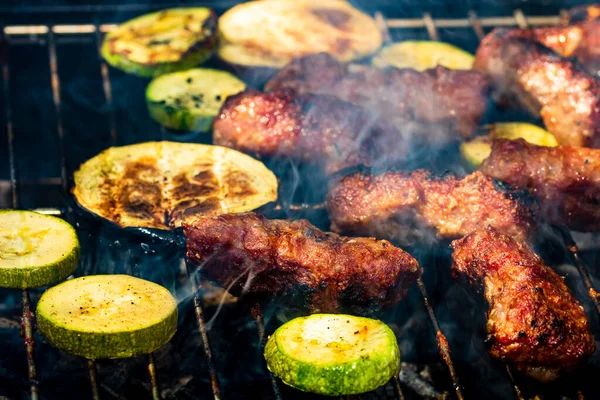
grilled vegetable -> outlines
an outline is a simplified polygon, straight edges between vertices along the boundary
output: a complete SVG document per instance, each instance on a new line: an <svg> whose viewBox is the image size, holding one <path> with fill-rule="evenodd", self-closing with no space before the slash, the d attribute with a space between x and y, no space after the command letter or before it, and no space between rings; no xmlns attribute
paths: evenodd
<svg viewBox="0 0 600 400"><path fill-rule="evenodd" d="M148 142L129 146L110 148L84 163L75 174L73 193L80 205L89 211L109 220L122 227L145 227L161 229L173 229L179 227L183 221L192 220L201 215L216 215L252 210L277 199L277 181L273 173L257 160L231 149L217 146L170 142Z"/></svg>
<svg viewBox="0 0 600 400"><path fill-rule="evenodd" d="M404 41L383 48L372 60L373 64L380 67L393 66L397 68L408 68L420 71L432 68L440 65L450 69L465 70L471 69L474 61L474 56L467 52L450 44L441 42L431 41Z"/></svg>
<svg viewBox="0 0 600 400"><path fill-rule="evenodd" d="M205 132L210 130L213 119L217 114L225 100L229 96L243 91L246 86L243 82L227 72L210 69L196 69L166 74L156 78L148 85L146 92L146 99L151 117L165 127L178 130L187 130Z"/></svg>
<svg viewBox="0 0 600 400"><path fill-rule="evenodd" d="M286 384L304 391L333 396L363 393L373 390L389 381L399 371L400 355L395 335L382 321L340 314L316 314L310 316L293 319L277 329L267 342L265 349L265 356L269 370Z"/></svg>
<svg viewBox="0 0 600 400"><path fill-rule="evenodd" d="M212 55L216 42L216 30L217 18L215 13L207 8L175 8L161 11L141 16L124 23L106 35L101 50L102 55L109 64L126 72L145 77L157 76L164 73L183 70L199 65Z"/></svg>
<svg viewBox="0 0 600 400"><path fill-rule="evenodd" d="M220 45L218 53L220 58L231 64L258 67L282 67L294 58L313 53L326 52L345 62L365 57L375 52L382 45L382 36L373 19L354 8L348 2L341 0L297 0L293 1L275 0L262 0L241 4L232 8L219 18Z"/></svg>
<svg viewBox="0 0 600 400"><path fill-rule="evenodd" d="M7 210L0 210L0 287L17 288L39 287L56 283L64 279L73 273L77 267L80 253L79 242L74 228L62 219L27 211Z"/></svg>
<svg viewBox="0 0 600 400"><path fill-rule="evenodd" d="M460 149L462 156L472 168L476 168L491 154L491 142L495 139L506 139L513 140L521 138L533 144L543 146L554 147L559 146L556 138L549 132L535 125L527 123L497 123L483 127L488 131L488 135L484 136L480 136L471 141L462 143Z"/></svg>
<svg viewBox="0 0 600 400"><path fill-rule="evenodd" d="M97 275L82 277L67 281L46 291L40 299L37 308L37 323L40 331L50 343L67 352L92 359L125 358L150 353L166 344L175 333L177 325L177 302L168 290L157 284L127 275Z"/></svg>

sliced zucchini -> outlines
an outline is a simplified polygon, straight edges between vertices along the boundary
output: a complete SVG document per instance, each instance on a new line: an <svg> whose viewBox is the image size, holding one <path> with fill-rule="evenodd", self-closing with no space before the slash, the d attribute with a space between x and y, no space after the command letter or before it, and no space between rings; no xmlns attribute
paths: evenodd
<svg viewBox="0 0 600 400"><path fill-rule="evenodd" d="M199 65L212 55L216 42L216 31L217 19L216 15L210 8L175 8L152 13L135 18L120 25L106 35L101 50L102 55L109 64L126 72L145 77L153 77L169 72L184 70Z"/></svg>
<svg viewBox="0 0 600 400"><path fill-rule="evenodd" d="M128 275L96 275L83 277L67 281L48 290L41 296L37 308L37 322L39 330L51 344L69 353L91 359L124 358L150 353L166 344L175 333L177 326L177 303L169 291L160 285Z"/></svg>
<svg viewBox="0 0 600 400"><path fill-rule="evenodd" d="M447 43L434 41L406 41L393 44L382 49L372 60L372 64L379 67L393 66L397 68L409 68L421 71L432 68L440 65L450 69L465 70L471 69L474 61L473 55L459 48Z"/></svg>
<svg viewBox="0 0 600 400"><path fill-rule="evenodd" d="M0 210L0 287L13 288L31 288L54 284L66 278L74 272L78 264L80 252L80 245L74 228L62 219L29 211L9 210Z"/></svg>
<svg viewBox="0 0 600 400"><path fill-rule="evenodd" d="M294 58L325 51L345 63L373 54L382 45L382 35L375 22L372 18L356 9L346 0L329 0L325 1L313 0L258 0L238 5L228 10L219 18L219 56L228 63L241 66L264 67L282 67Z"/></svg>
<svg viewBox="0 0 600 400"><path fill-rule="evenodd" d="M488 125L484 127L488 134L484 136L480 136L470 141L460 144L460 151L463 157L472 168L478 168L481 163L491 154L491 142L495 139L506 139L513 140L521 138L533 144L550 147L554 147L558 146L558 142L554 136L549 132L538 126L527 123L522 123L513 122L509 123L499 123Z"/></svg>
<svg viewBox="0 0 600 400"><path fill-rule="evenodd" d="M156 78L148 85L146 92L146 99L150 115L155 121L168 128L180 130L206 132L210 130L212 122L227 97L239 93L245 89L245 84L239 79L227 72L211 69L203 69L198 68L185 71L166 74Z"/></svg>
<svg viewBox="0 0 600 400"><path fill-rule="evenodd" d="M174 229L180 227L183 221L190 221L201 215L210 216L239 212L250 211L277 199L277 180L274 174L262 163L245 154L225 147L188 143L166 142L148 142L127 146L110 148L87 161L75 172L73 194L80 205L89 211L109 220L122 227L142 227L162 229Z"/></svg>
<svg viewBox="0 0 600 400"><path fill-rule="evenodd" d="M285 383L303 391L333 396L364 393L383 385L399 372L400 354L395 335L387 325L380 321L366 318L340 314L316 314L306 317L300 317L287 322L275 331L266 344L265 353L268 369Z"/></svg>

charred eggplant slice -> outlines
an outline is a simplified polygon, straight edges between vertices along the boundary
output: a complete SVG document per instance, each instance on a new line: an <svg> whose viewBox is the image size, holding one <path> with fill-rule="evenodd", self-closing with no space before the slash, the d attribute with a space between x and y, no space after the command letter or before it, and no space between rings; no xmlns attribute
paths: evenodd
<svg viewBox="0 0 600 400"><path fill-rule="evenodd" d="M359 394L373 390L386 383L399 372L400 362L400 353L395 335L389 327L380 321L367 318L341 314L315 314L310 316L293 319L277 329L267 342L265 349L265 356L269 370L286 384L304 391L332 396Z"/></svg>
<svg viewBox="0 0 600 400"><path fill-rule="evenodd" d="M277 199L277 181L275 175L260 162L244 154L228 148L208 145L170 142L147 142L128 146L110 148L84 163L75 174L73 193L80 206L122 227L142 227L168 230L180 227L183 221L190 221L201 215L211 216L252 210Z"/></svg>
<svg viewBox="0 0 600 400"><path fill-rule="evenodd" d="M169 72L185 70L201 64L211 56L216 43L216 33L217 19L216 15L210 8L179 8L165 10L141 16L124 23L106 35L101 50L102 55L109 64L126 72L145 77L153 77Z"/></svg>
<svg viewBox="0 0 600 400"><path fill-rule="evenodd" d="M218 113L222 105L227 97L238 93L245 89L245 83L227 72L211 69L194 68L189 70L162 75L154 79L148 86L146 92L146 99L151 117L163 126L176 130L206 132L210 130L214 118Z"/></svg>
<svg viewBox="0 0 600 400"><path fill-rule="evenodd" d="M150 353L166 344L175 333L177 325L177 302L167 289L152 282L127 275L97 275L82 277L67 281L46 291L41 297L37 307L37 321L40 332L55 346L70 353L92 359L101 359L124 358Z"/></svg>

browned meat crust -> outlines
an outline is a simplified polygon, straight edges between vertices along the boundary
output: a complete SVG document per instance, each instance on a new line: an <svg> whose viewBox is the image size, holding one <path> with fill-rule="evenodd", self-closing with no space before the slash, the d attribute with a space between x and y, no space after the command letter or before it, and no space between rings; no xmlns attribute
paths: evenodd
<svg viewBox="0 0 600 400"><path fill-rule="evenodd" d="M409 246L416 242L431 242L432 238L456 239L484 226L491 225L521 241L526 240L537 227L535 216L536 204L531 202L528 195L511 190L501 183L476 172L463 178L448 175L442 178L436 178L426 171L421 170L410 173L390 171L376 175L361 171L345 176L331 185L327 199L327 203L333 230L339 232L372 236L389 239Z"/></svg>
<svg viewBox="0 0 600 400"><path fill-rule="evenodd" d="M595 344L589 332L588 321L583 309L564 283L562 278L551 269L528 247L488 226L452 243L454 249L452 270L453 276L466 280L477 292L482 291L489 305L487 329L491 343L490 355L513 363L517 369L541 381L554 380L560 372L573 369L595 350Z"/></svg>
<svg viewBox="0 0 600 400"><path fill-rule="evenodd" d="M192 224L184 224L184 232L187 239L187 256L190 261L200 266L204 274L236 295L243 293L252 296L266 297L300 291L309 309L316 312L337 312L344 310L361 313L375 312L382 307L394 304L405 296L408 288L422 274L417 261L407 253L385 241L379 241L372 238L350 238L331 233L322 232L307 221L268 220L261 216L252 213L223 215L215 218L200 218Z"/></svg>
<svg viewBox="0 0 600 400"><path fill-rule="evenodd" d="M290 158L296 161L323 165L326 172L333 173L345 167L361 164L376 165L390 163L403 159L407 154L409 149L403 145L398 132L384 121L374 118L361 108L332 96L307 94L297 95L288 90L267 93L253 91L245 92L228 98L213 123L213 140L215 144L233 148L248 153L265 157L279 157Z"/></svg>
<svg viewBox="0 0 600 400"><path fill-rule="evenodd" d="M295 59L266 84L266 90L292 89L298 93L316 93L331 94L364 108L393 124L405 138L439 144L460 138L469 138L474 134L485 111L486 105L487 83L482 74L474 71L455 71L440 67L422 72L406 69L387 68L383 69L366 66L348 66L339 62L328 54L323 53Z"/></svg>
<svg viewBox="0 0 600 400"><path fill-rule="evenodd" d="M507 36L526 39L538 42L554 51L556 53L563 57L575 57L587 71L594 76L598 76L600 65L600 20L587 20L583 22L568 26L539 27L528 29L516 29L508 31Z"/></svg>
<svg viewBox="0 0 600 400"><path fill-rule="evenodd" d="M557 55L537 42L521 38L512 37L509 31L496 29L484 38L477 52L474 68L483 72L491 81L495 89L497 100L515 102L533 114L541 116L548 130L553 133L561 144L566 145L593 147L600 147L600 85L595 79L568 60Z"/></svg>
<svg viewBox="0 0 600 400"><path fill-rule="evenodd" d="M552 148L533 145L521 139L517 141L499 140L494 141L490 157L484 161L480 169L484 174L496 178L523 189L528 189L539 199L542 216L549 221L579 231L600 231L600 149L594 149L566 146Z"/></svg>

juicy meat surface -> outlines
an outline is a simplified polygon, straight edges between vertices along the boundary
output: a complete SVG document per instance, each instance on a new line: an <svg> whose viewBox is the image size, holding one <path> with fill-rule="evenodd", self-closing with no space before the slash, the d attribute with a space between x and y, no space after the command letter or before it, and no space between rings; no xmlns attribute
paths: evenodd
<svg viewBox="0 0 600 400"><path fill-rule="evenodd" d="M408 147L404 146L396 129L382 120L375 118L359 107L332 96L307 94L298 95L286 90L267 93L254 91L244 92L227 99L213 123L213 143L258 156L290 158L296 161L322 165L327 173L332 173L346 167L360 164L377 165L396 162L405 158L408 153Z"/></svg>
<svg viewBox="0 0 600 400"><path fill-rule="evenodd" d="M589 74L597 77L600 69L600 20L586 20L586 21L567 26L538 27L529 29L515 29L507 32L507 36L525 39L540 43L554 52L563 57L576 58Z"/></svg>
<svg viewBox="0 0 600 400"><path fill-rule="evenodd" d="M491 343L490 355L511 362L519 370L541 381L554 380L560 372L573 369L595 350L595 344L589 332L588 321L583 308L568 289L562 278L550 268L528 247L488 226L452 243L454 249L452 269L453 276L469 283L474 290L482 293L489 305L487 329Z"/></svg>
<svg viewBox="0 0 600 400"><path fill-rule="evenodd" d="M561 57L542 45L532 40L515 37L509 31L496 29L485 37L477 50L474 68L483 72L494 86L495 96L500 102L513 102L537 116L541 116L548 130L555 135L560 144L590 147L600 147L600 85L594 78L567 59Z"/></svg>
<svg viewBox="0 0 600 400"><path fill-rule="evenodd" d="M367 66L349 66L341 63L328 54L322 53L296 59L282 69L267 83L265 90L293 89L296 93L315 93L332 94L341 99L363 107L378 116L393 124L405 138L417 141L439 144L460 138L469 138L474 134L485 112L488 86L484 76L478 72L451 70L441 67L421 72L408 69L387 68L383 69Z"/></svg>
<svg viewBox="0 0 600 400"><path fill-rule="evenodd" d="M552 223L565 226L578 231L600 231L600 149L594 149L569 146L550 147L536 146L521 139L516 141L502 140L494 141L491 154L480 167L480 171L487 175L523 189L528 189L540 202L542 217Z"/></svg>
<svg viewBox="0 0 600 400"><path fill-rule="evenodd" d="M417 242L431 242L434 238L456 239L484 226L491 225L521 241L525 241L537 228L535 213L537 204L531 202L529 194L512 190L503 184L477 172L462 178L450 175L438 179L423 169L411 173L390 171L380 174L372 174L367 171L361 171L344 176L337 181L332 181L327 199L327 204L333 231L384 238L409 246Z"/></svg>
<svg viewBox="0 0 600 400"><path fill-rule="evenodd" d="M422 274L417 261L407 253L385 241L368 238L349 238L321 231L307 221L268 220L254 213L222 215L216 218L200 218L193 223L184 225L184 233L187 240L187 256L190 261L201 267L203 273L235 295L243 294L260 297L295 293L313 312L338 312L344 310L361 313L375 312L384 306L393 305L405 296L408 288Z"/></svg>

